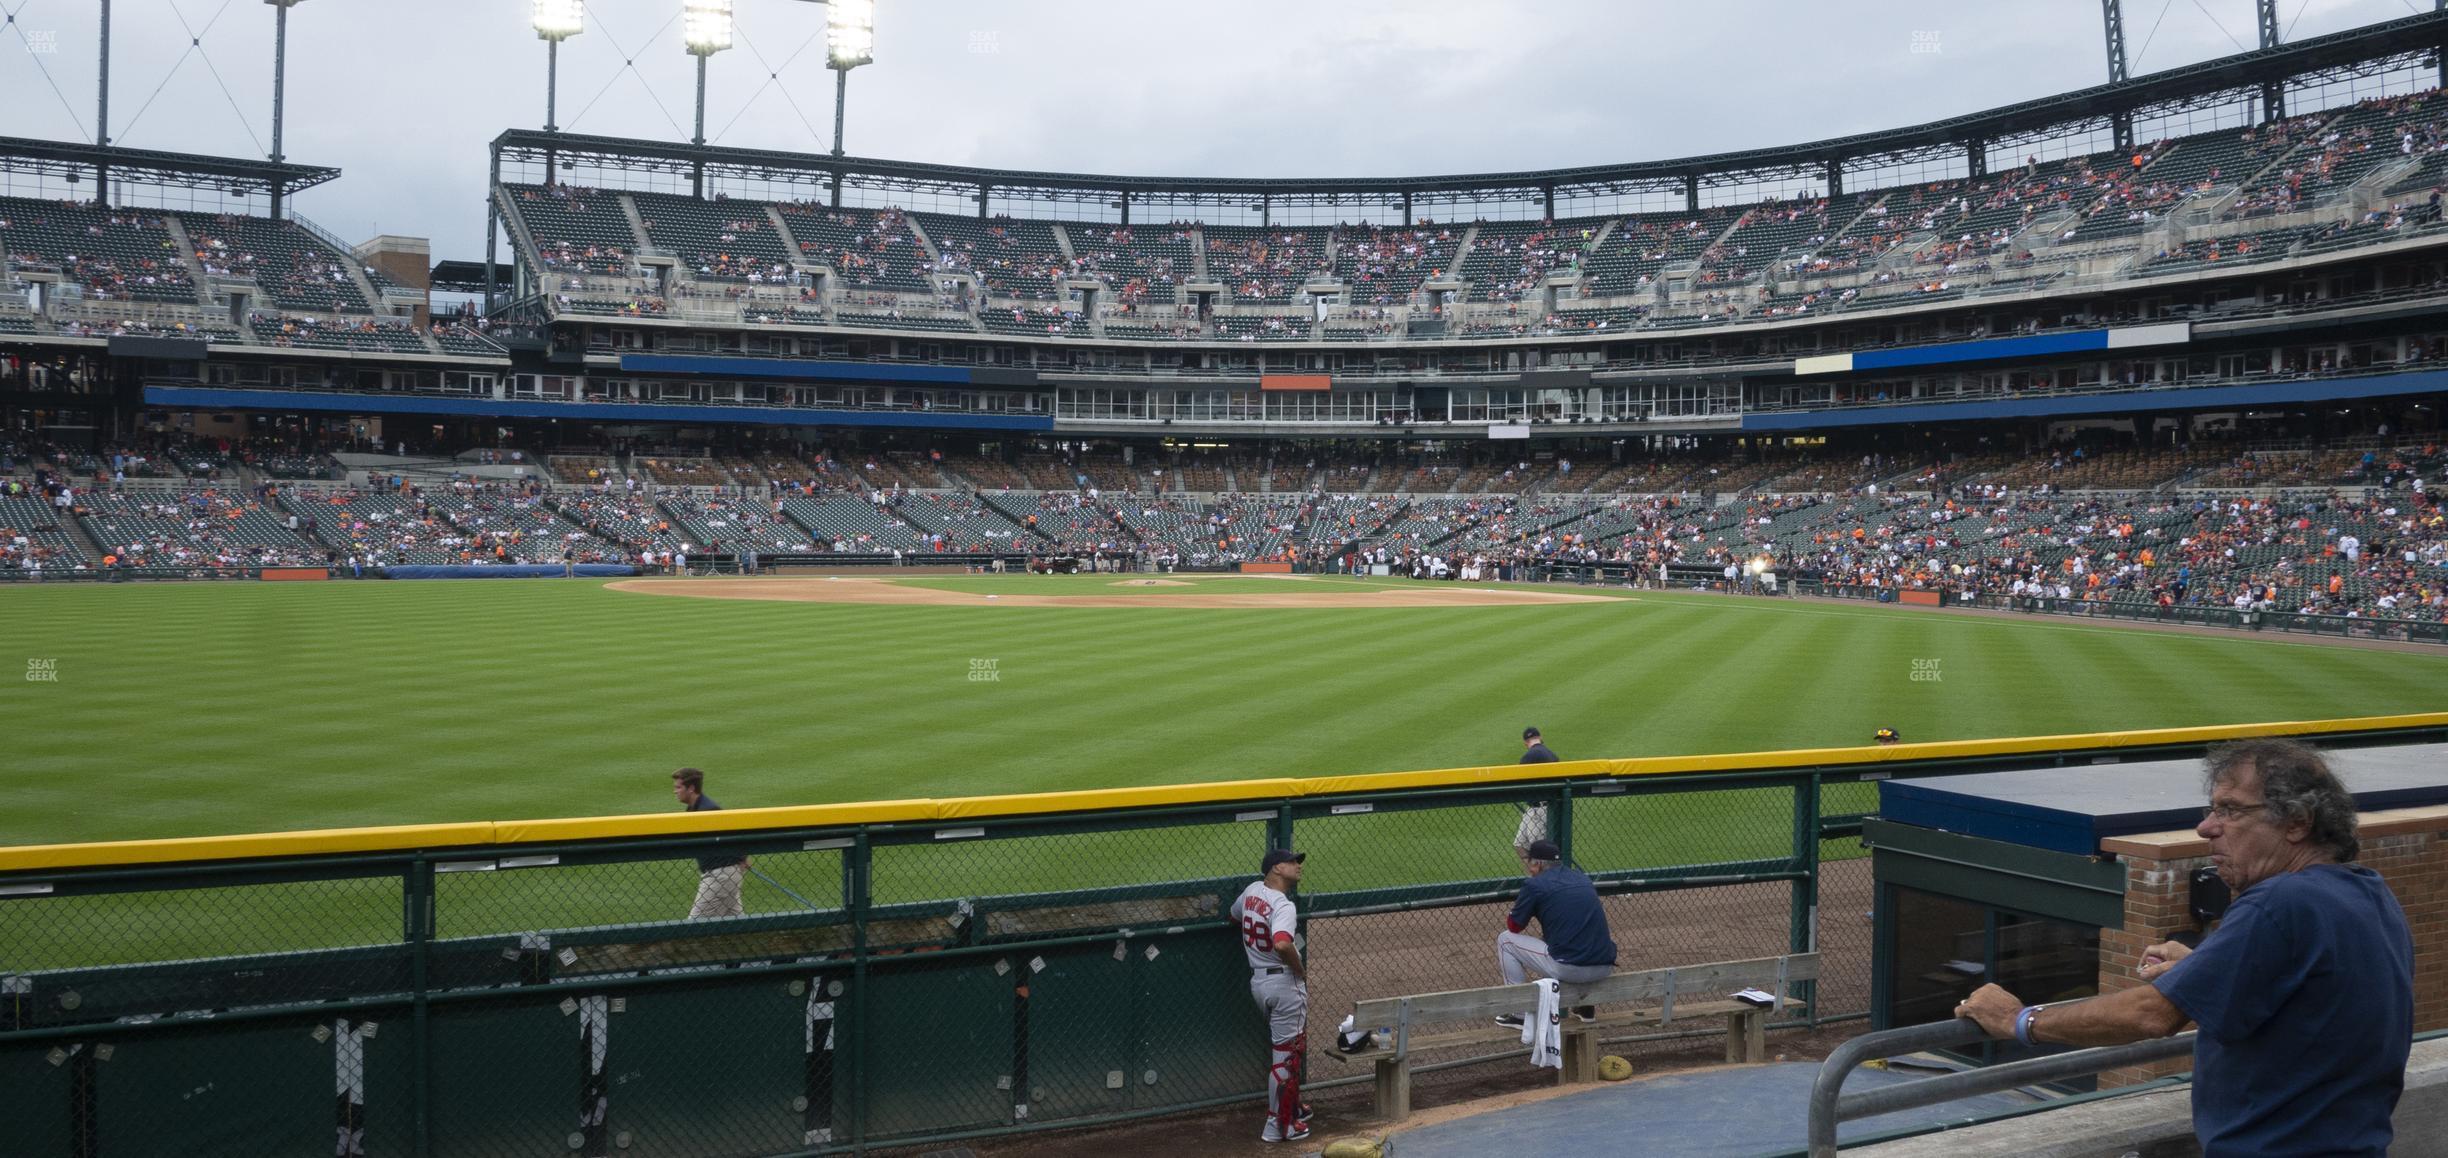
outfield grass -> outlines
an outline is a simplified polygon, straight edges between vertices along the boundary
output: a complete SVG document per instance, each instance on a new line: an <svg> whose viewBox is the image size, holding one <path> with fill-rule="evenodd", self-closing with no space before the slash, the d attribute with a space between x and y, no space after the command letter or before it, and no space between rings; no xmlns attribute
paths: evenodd
<svg viewBox="0 0 2448 1158"><path fill-rule="evenodd" d="M62 586L0 590L0 636L24 659L56 659L57 681L7 684L0 719L24 769L0 841L18 843L670 809L668 770L695 763L731 807L1510 763L1521 724L1536 722L1567 757L1713 752L1857 743L1882 723L1924 740L2432 710L2448 687L2448 657L1884 608L1650 593L1598 603L1496 608L1267 609L862 606L679 599L608 590L593 582ZM399 936L399 882L377 879L16 901L0 909L0 957L22 969L383 944ZM1251 873L1265 827L1241 822L879 850L873 889L884 904ZM1790 790L1721 789L1585 800L1577 813L1576 858L1595 872L1777 858L1791 850ZM1304 820L1314 893L1510 877L1514 809L1497 804ZM446 938L677 918L694 886L693 865L671 860L442 876L437 915ZM838 852L759 855L757 866L815 905L840 904ZM1111 576L905 579L928 586L1041 594L1112 594ZM1387 580L1304 583L1226 577L1144 592L1351 590ZM799 902L752 880L750 912L784 912ZM1831 787L1826 810L1868 809L1868 785ZM996 680L970 678L990 658Z"/></svg>
<svg viewBox="0 0 2448 1158"><path fill-rule="evenodd" d="M1903 609L1653 593L1601 603L1492 608L1262 609L864 606L681 599L607 590L600 582L61 585L0 590L0 663L56 660L57 681L6 683L0 722L21 771L0 844L668 810L668 770L685 763L708 769L710 792L733 807L1510 763L1522 724L1537 723L1566 758L1734 751L1858 743L1884 724L1916 741L2435 710L2448 690L2448 658L2265 639L2148 633L2047 619L1977 618ZM910 579L971 589L1112 594L1112 576ZM1147 593L1325 587L1263 579L1222 579ZM971 679L991 659L995 680Z"/></svg>

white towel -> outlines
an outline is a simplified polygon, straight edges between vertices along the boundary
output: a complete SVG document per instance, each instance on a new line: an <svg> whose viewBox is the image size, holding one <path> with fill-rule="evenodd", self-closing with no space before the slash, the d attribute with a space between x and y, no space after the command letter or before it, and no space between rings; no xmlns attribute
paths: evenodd
<svg viewBox="0 0 2448 1158"><path fill-rule="evenodd" d="M1530 1047L1529 1061L1534 1067L1561 1068L1560 1027L1561 1006L1559 1002L1558 983L1552 979L1541 979L1533 983L1539 992L1536 1009L1525 1019L1521 1036L1522 1043Z"/></svg>

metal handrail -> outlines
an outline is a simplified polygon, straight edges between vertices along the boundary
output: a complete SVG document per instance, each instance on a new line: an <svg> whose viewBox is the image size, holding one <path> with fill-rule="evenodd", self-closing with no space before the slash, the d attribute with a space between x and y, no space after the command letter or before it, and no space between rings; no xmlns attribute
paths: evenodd
<svg viewBox="0 0 2448 1158"><path fill-rule="evenodd" d="M1842 1096L1842 1085L1857 1066L1876 1057L1972 1045L1988 1039L1986 1031L1968 1018L1875 1032L1848 1040L1827 1057L1814 1081L1809 1107L1808 1143L1810 1158L1833 1158L1838 1153L1837 1128L1840 1122L2046 1082L2094 1074L2123 1066L2149 1063L2191 1053L2196 1034L2190 1032L2167 1038L2055 1054Z"/></svg>

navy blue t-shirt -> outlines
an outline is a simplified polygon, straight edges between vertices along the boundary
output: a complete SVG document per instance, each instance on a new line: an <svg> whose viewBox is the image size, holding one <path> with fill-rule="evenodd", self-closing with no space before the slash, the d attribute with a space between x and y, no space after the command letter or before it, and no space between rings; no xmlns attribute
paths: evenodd
<svg viewBox="0 0 2448 1158"><path fill-rule="evenodd" d="M2194 951L2152 984L2199 1027L2192 1094L2195 1131L2207 1156L2290 1154L2385 1156L2392 1139L2391 1115L2401 1093L2413 1029L2411 937L2400 905L2378 873L2360 865L2339 863L2285 873L2257 883L2234 898L2219 927Z"/></svg>
<svg viewBox="0 0 2448 1158"><path fill-rule="evenodd" d="M741 857L718 857L698 858L697 863L701 873L745 863L745 859ZM722 806L710 797L702 794L687 808L689 812L722 810Z"/></svg>
<svg viewBox="0 0 2448 1158"><path fill-rule="evenodd" d="M1618 952L1590 878L1577 868L1560 863L1526 880L1509 918L1513 925L1526 928L1535 916L1550 957L1564 965L1614 965Z"/></svg>

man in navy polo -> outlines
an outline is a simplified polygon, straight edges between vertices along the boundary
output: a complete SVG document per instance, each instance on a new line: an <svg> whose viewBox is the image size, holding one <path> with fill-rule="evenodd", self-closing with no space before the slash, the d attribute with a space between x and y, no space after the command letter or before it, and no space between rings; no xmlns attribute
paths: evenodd
<svg viewBox="0 0 2448 1158"><path fill-rule="evenodd" d="M2118 1044L2174 1034L2189 1022L2198 1026L2192 1099L2195 1132L2206 1156L2296 1154L2386 1156L2413 1033L2413 958L2410 932L2400 905L2378 873L2358 863L2356 805L2316 749L2292 740L2261 739L2218 748L2208 759L2209 806L2197 830L2234 898L2218 926L2195 950L2174 942L2149 946L2136 973L2150 983L2076 1003L2027 1006L1997 985L1984 986L1956 1010L1997 1038L2087 1046Z"/></svg>
<svg viewBox="0 0 2448 1158"><path fill-rule="evenodd" d="M1541 839L1528 846L1525 863L1529 875L1497 941L1500 971L1506 984L1522 984L1533 974L1570 986L1592 984L1613 974L1618 952L1593 883L1585 872L1564 862L1557 844ZM1517 1015L1498 1016L1498 1023L1518 1027L1522 1019ZM1542 937L1531 937L1526 931L1531 921L1537 921ZM1580 1012L1586 1019L1595 1013L1585 1006Z"/></svg>

